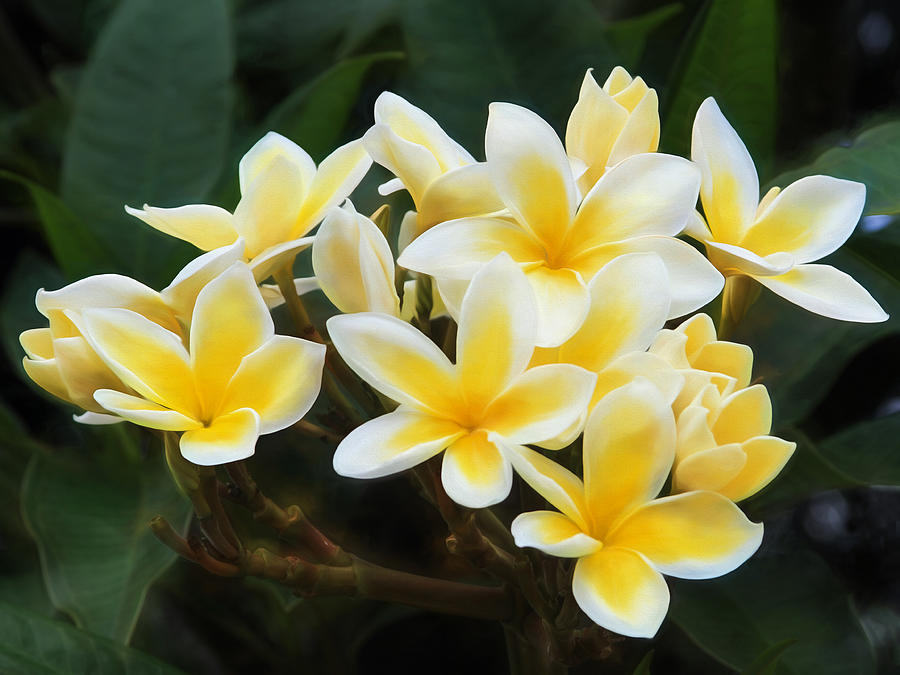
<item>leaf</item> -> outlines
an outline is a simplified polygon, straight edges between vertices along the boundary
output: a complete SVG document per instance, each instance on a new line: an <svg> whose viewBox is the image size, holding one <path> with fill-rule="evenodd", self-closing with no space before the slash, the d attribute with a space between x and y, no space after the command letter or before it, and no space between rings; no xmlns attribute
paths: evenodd
<svg viewBox="0 0 900 675"><path fill-rule="evenodd" d="M863 182L867 188L867 198L864 214L900 214L900 121L891 121L866 129L845 145L828 149L811 162L799 168L781 174L771 181L771 185L785 186L804 176L821 174Z"/></svg>
<svg viewBox="0 0 900 675"><path fill-rule="evenodd" d="M0 177L19 184L27 189L33 201L47 241L57 263L69 279L73 280L100 272L109 267L114 259L112 252L105 246L104 242L53 193L33 181L8 171L0 170Z"/></svg>
<svg viewBox="0 0 900 675"><path fill-rule="evenodd" d="M737 670L749 668L759 655L787 640L797 640L792 647L783 653L777 672L782 675L842 675L847 672L862 675L874 673L875 665L871 647L846 594L821 560L811 553L802 551L753 559L734 572L718 579L687 582L672 582L673 598L670 616L698 646L726 665Z"/></svg>
<svg viewBox="0 0 900 675"><path fill-rule="evenodd" d="M900 435L900 413L895 413L884 417L858 424L830 437L818 445L818 452L834 466L861 483L873 485L900 485L900 455L897 451L896 440Z"/></svg>
<svg viewBox="0 0 900 675"><path fill-rule="evenodd" d="M124 0L101 32L79 86L65 150L61 182L61 196L117 256L116 270L154 284L165 284L193 252L190 246L154 231L123 212L124 204L170 206L202 201L221 171L230 127L230 80L232 61L227 10L224 0L196 0L186 4L177 0Z"/></svg>
<svg viewBox="0 0 900 675"><path fill-rule="evenodd" d="M636 667L632 675L651 675L650 665L651 665L653 659L654 651L650 649L641 660Z"/></svg>
<svg viewBox="0 0 900 675"><path fill-rule="evenodd" d="M381 52L344 60L336 64L310 82L296 90L276 107L267 118L262 132L274 130L296 142L314 157L320 160L337 146L353 110L357 104L360 90L367 72L377 63L401 60L404 55L400 52Z"/></svg>
<svg viewBox="0 0 900 675"><path fill-rule="evenodd" d="M179 675L180 671L139 651L89 633L62 622L48 619L5 603L0 603L0 671L11 674L50 675L88 675L114 673L125 675Z"/></svg>
<svg viewBox="0 0 900 675"><path fill-rule="evenodd" d="M779 642L773 645L760 654L749 666L742 671L741 675L774 675L776 667L786 649L795 644L796 640L790 639Z"/></svg>
<svg viewBox="0 0 900 675"><path fill-rule="evenodd" d="M124 643L128 641L138 617L147 588L174 560L175 554L156 540L146 524L154 515L161 514L174 523L185 523L189 508L167 473L159 447L145 459L139 459L129 429L118 427L87 430L84 446L76 456L70 452L36 453L25 475L22 499L23 516L38 545L45 582L54 605L71 616L79 627ZM108 447L96 449L105 440Z"/></svg>
<svg viewBox="0 0 900 675"><path fill-rule="evenodd" d="M632 66L637 65L646 47L647 42L651 34L684 9L680 3L672 3L657 8L639 16L618 21L609 26L609 37L613 46L620 54L623 62Z"/></svg>
<svg viewBox="0 0 900 675"><path fill-rule="evenodd" d="M775 59L777 51L775 0L710 0L695 39L687 41L668 90L662 117L663 124L661 146L664 151L689 156L692 124L697 109L702 101L709 96L715 97L725 115L744 141L759 168L764 166L771 156L774 146L776 111L776 68Z"/></svg>

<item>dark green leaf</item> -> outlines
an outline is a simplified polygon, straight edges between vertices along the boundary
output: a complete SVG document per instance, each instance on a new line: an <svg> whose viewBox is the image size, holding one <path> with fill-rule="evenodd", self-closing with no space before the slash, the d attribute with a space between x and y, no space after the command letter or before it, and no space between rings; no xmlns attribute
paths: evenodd
<svg viewBox="0 0 900 675"><path fill-rule="evenodd" d="M634 670L632 675L651 675L650 665L651 665L653 659L654 651L650 650L641 660Z"/></svg>
<svg viewBox="0 0 900 675"><path fill-rule="evenodd" d="M636 66L645 50L648 39L653 32L662 26L670 19L681 12L683 8L681 4L674 3L663 6L639 16L618 21L609 26L609 37L614 47L621 56L623 63L631 67Z"/></svg>
<svg viewBox="0 0 900 675"><path fill-rule="evenodd" d="M871 647L845 593L820 559L807 552L753 559L733 573L719 579L674 583L671 617L699 646L726 665L737 670L749 668L761 653L788 640L797 640L783 655L776 671L782 675L842 675L849 673L864 675L874 672L874 660Z"/></svg>
<svg viewBox="0 0 900 675"><path fill-rule="evenodd" d="M882 418L857 424L825 440L818 445L819 454L836 467L861 483L880 485L900 485L900 454L897 450L897 440L900 436L900 413L895 413Z"/></svg>
<svg viewBox="0 0 900 675"><path fill-rule="evenodd" d="M227 10L224 0L195 0L187 4L176 0L125 0L104 27L81 79L65 150L62 177L62 197L118 256L115 270L157 284L165 283L193 252L188 245L156 232L123 212L124 204L172 206L201 201L221 171L229 131L230 83L232 60Z"/></svg>
<svg viewBox="0 0 900 675"><path fill-rule="evenodd" d="M5 603L0 603L0 670L10 675L97 675L111 673L126 675L178 675L180 671L138 651L79 629L60 621L54 621Z"/></svg>
<svg viewBox="0 0 900 675"><path fill-rule="evenodd" d="M797 169L779 175L772 181L772 185L785 186L806 175L823 174L863 182L867 188L866 214L891 214L900 213L900 121L891 121L865 130L842 147L834 147L826 151L811 162Z"/></svg>
<svg viewBox="0 0 900 675"><path fill-rule="evenodd" d="M776 109L776 74L775 59L777 48L775 0L711 0L694 39L685 41L684 51L669 87L662 117L663 124L661 146L663 151L688 156L690 148L691 130L696 111L702 101L709 96L715 97L725 115L743 139L759 168L763 167L771 157L774 144Z"/></svg>
<svg viewBox="0 0 900 675"><path fill-rule="evenodd" d="M776 667L786 649L795 644L796 640L790 639L775 644L768 648L762 653L747 667L742 671L741 675L774 675Z"/></svg>
<svg viewBox="0 0 900 675"><path fill-rule="evenodd" d="M161 514L173 523L184 523L189 507L168 475L160 448L155 447L148 458L139 460L130 429L120 426L98 430L86 438L86 445L75 457L71 452L39 453L33 457L23 484L22 509L28 526L38 544L45 581L55 606L71 615L78 625L92 632L124 642L129 639L140 611L147 588L173 561L175 554L156 540L146 525L153 516ZM95 444L103 442L114 447L98 450Z"/></svg>

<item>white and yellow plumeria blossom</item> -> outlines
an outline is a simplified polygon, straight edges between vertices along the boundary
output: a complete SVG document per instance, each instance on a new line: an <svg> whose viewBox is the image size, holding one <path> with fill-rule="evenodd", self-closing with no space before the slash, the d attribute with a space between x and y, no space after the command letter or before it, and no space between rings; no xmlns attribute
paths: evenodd
<svg viewBox="0 0 900 675"><path fill-rule="evenodd" d="M102 361L133 393L104 388L94 391L94 399L105 411L142 426L181 433L180 450L185 458L198 465L214 465L243 459L253 454L258 436L278 431L297 422L310 409L319 392L326 347L298 338L275 335L273 323L247 264L238 261L203 287L198 293L187 339L128 308L92 308L66 313Z"/></svg>
<svg viewBox="0 0 900 675"><path fill-rule="evenodd" d="M539 320L538 346L555 347L569 339L584 321L591 303L587 284L608 261L629 252L655 252L664 261L669 277L671 298L670 315L677 317L700 307L718 294L724 282L720 274L690 245L675 238L693 212L700 180L699 172L690 162L675 156L653 153L630 156L605 173L581 202L565 150L553 129L536 114L514 104L492 103L486 135L487 165L495 186L512 217L462 218L435 226L408 246L397 260L403 267L435 276L452 315L458 307L459 290L488 261L503 251L521 265L537 297Z"/></svg>
<svg viewBox="0 0 900 675"><path fill-rule="evenodd" d="M372 164L360 139L340 147L323 160L318 167L304 150L286 138L270 131L244 155L239 164L239 178L242 197L233 214L217 206L201 204L169 208L144 206L143 210L126 207L126 211L158 230L189 242L206 251L232 244L239 236L245 240L245 254L258 282L291 262L298 252L312 244L313 238L306 236L322 219L331 208L341 203L357 186Z"/></svg>
<svg viewBox="0 0 900 675"><path fill-rule="evenodd" d="M783 189L774 186L760 201L758 176L752 158L737 133L727 121L713 98L707 98L698 109L693 128L691 156L704 174L700 194L708 228L698 217L687 232L704 244L711 262L728 277L742 275L750 277L787 300L817 314L846 321L877 322L886 320L888 316L868 292L850 276L829 265L809 264L835 251L847 240L862 215L867 188L861 183L820 175L802 178Z"/></svg>
<svg viewBox="0 0 900 675"><path fill-rule="evenodd" d="M395 269L393 256L388 243L380 229L371 219L357 213L348 199L343 207L334 207L328 214L318 230L313 247L312 259L313 268L321 290L341 312L350 313L369 311L386 313L395 316L400 316L400 303L394 280Z"/></svg>
<svg viewBox="0 0 900 675"><path fill-rule="evenodd" d="M552 556L577 558L573 580L573 594L579 606L592 621L612 631L631 637L653 637L668 611L669 592L662 574L689 579L713 578L730 572L754 554L761 541L764 526L750 522L730 500L713 492L699 491L657 498L671 469L675 451L675 427L671 409L655 387L640 377L633 382L610 393L594 408L585 427L583 451L584 481L555 462L528 448L506 448L517 472L559 512L541 511L522 514L513 521L512 532L519 547L534 547Z"/></svg>
<svg viewBox="0 0 900 675"><path fill-rule="evenodd" d="M432 117L396 94L384 91L376 101L374 108L375 125L363 136L365 147L374 160L392 172L397 178L382 185L378 190L383 196L404 188L408 191L416 207L416 212L407 212L402 221L398 244L400 251L422 233L437 223L457 218L492 213L504 208L494 188L484 163L479 163L460 145L448 136Z"/></svg>
<svg viewBox="0 0 900 675"><path fill-rule="evenodd" d="M734 501L740 501L756 493L771 482L788 461L796 448L796 444L770 435L772 420L772 406L767 390L760 384L740 389L723 396L715 384L709 383L678 416L676 457L673 475L673 491L710 490L717 492Z"/></svg>
<svg viewBox="0 0 900 675"><path fill-rule="evenodd" d="M660 133L657 95L654 89L648 87L641 77L632 78L624 68L617 66L612 70L603 87L598 86L590 68L585 74L578 100L569 117L565 138L566 149L576 175L579 189L582 195L586 195L608 168L633 155L657 151Z"/></svg>
<svg viewBox="0 0 900 675"><path fill-rule="evenodd" d="M55 291L38 290L35 301L36 307L49 321L49 327L27 330L20 335L20 341L27 355L23 362L24 369L33 381L50 393L77 406L87 412L74 418L81 423L100 424L119 422L120 418L111 416L94 400L93 393L98 389L112 389L128 393L132 390L105 364L82 335L71 317L91 308L114 308L131 310L167 330L180 335L190 323L194 303L201 287L243 256L243 241L239 240L233 244L202 255L189 263L162 292L158 292L131 278L114 274L95 275L78 281Z"/></svg>
<svg viewBox="0 0 900 675"><path fill-rule="evenodd" d="M419 464L445 450L442 467L442 481L448 495L459 504L476 509L503 501L512 484L512 468L490 436L512 443L540 444L561 434L583 417L597 376L575 365L559 364L526 369L534 351L537 326L535 302L526 277L508 256L500 255L475 275L462 303L457 342L457 361L454 366L431 340L404 321L384 314L364 313L329 318L327 329L340 355L365 381L401 405L397 410L367 422L350 433L336 449L333 465L339 475L358 478L373 478L394 474Z"/></svg>

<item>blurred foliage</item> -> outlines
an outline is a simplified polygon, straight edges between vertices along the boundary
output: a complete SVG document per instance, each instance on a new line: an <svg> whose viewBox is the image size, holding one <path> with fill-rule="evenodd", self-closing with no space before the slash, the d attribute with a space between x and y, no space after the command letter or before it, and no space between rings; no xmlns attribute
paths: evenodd
<svg viewBox="0 0 900 675"><path fill-rule="evenodd" d="M891 217L900 211L900 8L889 2L822 2L814 9L798 0L571 1L531 0L231 0L9 0L0 7L0 224L6 238L0 328L5 353L0 435L0 671L14 673L297 672L419 672L427 659L430 672L502 672L506 667L501 630L497 626L370 603L337 599L297 600L262 582L210 578L173 557L149 535L144 522L157 512L181 523L189 508L164 475L159 439L135 430L82 428L24 378L16 335L43 322L33 307L34 291L100 272L119 272L161 287L194 252L123 214L123 205L211 202L232 209L237 199L237 159L269 128L284 133L318 159L370 126L374 97L389 87L430 112L451 135L479 157L488 102L505 99L530 106L562 131L587 67L601 79L617 63L643 76L661 93L662 151L687 153L694 110L703 98L714 95L755 156L762 182L783 185L807 173L824 173L866 182L868 218L831 262L861 281L895 318L880 326L845 324L813 316L765 292L735 336L755 349L754 375L771 387L778 433L799 442L798 452L781 478L746 505L751 516L767 520L767 542L757 558L721 580L674 583L671 620L653 642L631 641L609 673L896 673L900 627L896 515L900 502L896 487L900 482L900 336L900 227ZM329 448L315 440L297 452L298 438L287 434L264 438L251 465L268 490L294 500L349 546L406 569L449 575L435 514L408 507L417 497L401 478L365 486L333 477ZM381 203L373 189L384 173L374 169L353 199L368 213ZM312 311L330 311L320 296Z"/></svg>

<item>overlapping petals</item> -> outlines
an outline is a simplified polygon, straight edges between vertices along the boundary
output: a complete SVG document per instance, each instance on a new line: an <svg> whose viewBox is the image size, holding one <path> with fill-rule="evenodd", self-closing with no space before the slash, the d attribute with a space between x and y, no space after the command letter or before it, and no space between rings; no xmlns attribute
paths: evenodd
<svg viewBox="0 0 900 675"><path fill-rule="evenodd" d="M863 211L866 191L864 184L821 175L802 178L783 189L773 188L760 200L757 172L746 147L711 97L700 105L694 122L692 140L692 159L700 168L703 177L700 195L708 227L696 224L689 232L705 244L710 261L727 276L747 275L786 299L816 314L847 321L880 322L889 318L875 299L854 279L830 266L809 264L835 251L851 234ZM729 312L739 318L747 303L738 294L731 294Z"/></svg>
<svg viewBox="0 0 900 675"><path fill-rule="evenodd" d="M359 426L339 445L334 458L335 469L342 475L362 478L383 475L406 469L446 449L441 478L450 497L467 507L481 507L501 501L509 492L511 477L510 461L498 450L498 442L539 444L554 438L582 419L594 386L595 375L577 366L559 364L527 370L535 346L537 327L536 303L526 277L507 255L498 256L475 275L462 301L457 342L457 363L453 365L430 340L402 320L384 314L364 313L332 317L327 328L340 355L367 383L402 404L399 410Z"/></svg>

